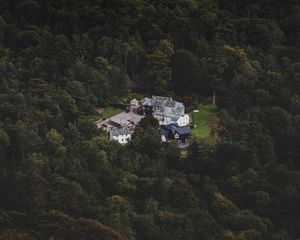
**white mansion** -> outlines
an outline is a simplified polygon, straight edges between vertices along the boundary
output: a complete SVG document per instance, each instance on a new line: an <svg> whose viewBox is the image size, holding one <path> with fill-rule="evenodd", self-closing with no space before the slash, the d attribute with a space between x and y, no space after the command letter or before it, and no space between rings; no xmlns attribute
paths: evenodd
<svg viewBox="0 0 300 240"><path fill-rule="evenodd" d="M150 107L152 111L152 115L158 120L160 125L168 125L172 123L177 123L179 127L184 126L185 126L189 124L190 119L188 114L185 114L185 108L183 104L184 103L178 102L176 101L171 98L159 96L152 96L152 98L147 98L149 97L144 98L141 102L141 105L144 111L148 108Z"/></svg>

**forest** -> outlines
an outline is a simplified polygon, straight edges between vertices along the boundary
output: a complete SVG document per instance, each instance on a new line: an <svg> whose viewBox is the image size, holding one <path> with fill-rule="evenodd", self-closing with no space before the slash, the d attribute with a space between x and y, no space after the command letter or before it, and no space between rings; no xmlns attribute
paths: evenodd
<svg viewBox="0 0 300 240"><path fill-rule="evenodd" d="M48 0L0 0L0 239L9 240L222 240L294 240L300 237L300 2L295 0ZM194 137L185 155L174 145L161 142L157 129L150 124L143 124L135 133L130 143L123 145L108 140L105 134L95 126L91 116L95 116L97 107L108 107L124 101L134 94L170 96L185 103L187 107L210 101L214 92L218 109L217 117L220 125L209 138Z"/></svg>

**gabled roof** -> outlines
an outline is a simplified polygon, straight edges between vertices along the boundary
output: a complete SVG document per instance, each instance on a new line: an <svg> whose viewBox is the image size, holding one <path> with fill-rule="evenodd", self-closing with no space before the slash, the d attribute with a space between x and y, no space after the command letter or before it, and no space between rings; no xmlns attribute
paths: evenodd
<svg viewBox="0 0 300 240"><path fill-rule="evenodd" d="M140 102L138 100L134 98L135 99L133 99L129 102L132 104L138 104Z"/></svg>
<svg viewBox="0 0 300 240"><path fill-rule="evenodd" d="M176 101L171 98L159 96L152 96L152 98L149 98L147 97L142 100L142 105L152 106L157 107L162 107L179 108L184 108L184 105L180 102Z"/></svg>
<svg viewBox="0 0 300 240"><path fill-rule="evenodd" d="M172 123L163 127L164 129L173 131L174 130L180 127L179 126L177 123Z"/></svg>
<svg viewBox="0 0 300 240"><path fill-rule="evenodd" d="M122 135L126 135L131 134L131 131L129 129L125 128L120 128L118 129L112 129L109 133L111 137L116 136Z"/></svg>
<svg viewBox="0 0 300 240"><path fill-rule="evenodd" d="M165 136L166 139L170 138L169 137L169 132L165 129L162 128L160 131L161 135Z"/></svg>
<svg viewBox="0 0 300 240"><path fill-rule="evenodd" d="M186 138L188 134L189 135L190 135L192 131L190 127L179 127L177 123L173 123L166 126L163 126L161 130L161 135L163 135L167 138L165 139L172 139L175 137L175 133L176 134L180 135L177 137L182 138Z"/></svg>
<svg viewBox="0 0 300 240"><path fill-rule="evenodd" d="M131 124L137 125L143 117L143 116L135 114L127 113L121 112L123 113L118 114L114 116L109 119L110 121L120 125L123 126L127 125L129 123L133 123Z"/></svg>
<svg viewBox="0 0 300 240"><path fill-rule="evenodd" d="M180 135L186 135L191 134L192 131L190 127L178 127L180 128L176 128L175 131L177 133Z"/></svg>

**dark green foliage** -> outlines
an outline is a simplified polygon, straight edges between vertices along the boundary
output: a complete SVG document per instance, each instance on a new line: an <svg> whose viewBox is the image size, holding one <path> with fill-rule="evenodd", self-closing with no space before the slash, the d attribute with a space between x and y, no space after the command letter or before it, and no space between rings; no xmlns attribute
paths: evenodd
<svg viewBox="0 0 300 240"><path fill-rule="evenodd" d="M173 1L145 0L50 0L1 0L0 5L0 239L52 240L71 239L190 240L194 239L213 240L280 240L298 239L300 235L300 160L300 6L298 0L252 0L195 0ZM99 108L124 104L132 93L142 96L157 94L181 99L190 106L210 101L215 92L219 125L213 139L191 139L189 148L183 151L171 143L161 143L157 120L151 116L152 108L146 109L146 115L135 132L130 143L124 146L107 139L106 134L96 128L92 117Z"/></svg>
<svg viewBox="0 0 300 240"><path fill-rule="evenodd" d="M196 58L187 50L181 49L176 51L171 60L172 70L172 86L175 91L179 95L183 96L191 94L195 89L201 89L201 79L200 71L200 67L198 63Z"/></svg>
<svg viewBox="0 0 300 240"><path fill-rule="evenodd" d="M145 129L149 127L154 127L158 128L159 126L158 120L151 115L147 115L139 122L139 126L144 129Z"/></svg>

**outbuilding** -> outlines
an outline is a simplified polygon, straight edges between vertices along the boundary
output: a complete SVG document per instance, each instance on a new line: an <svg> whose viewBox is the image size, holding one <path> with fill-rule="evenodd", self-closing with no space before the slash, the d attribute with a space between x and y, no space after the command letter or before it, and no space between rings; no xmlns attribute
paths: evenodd
<svg viewBox="0 0 300 240"><path fill-rule="evenodd" d="M161 139L163 142L170 141L176 141L179 147L180 146L184 146L184 147L188 146L188 139L192 132L191 128L189 127L180 127L177 123L174 123L170 124L161 128Z"/></svg>
<svg viewBox="0 0 300 240"><path fill-rule="evenodd" d="M110 141L115 140L119 142L121 144L125 144L129 142L131 138L132 132L127 128L118 128L110 130L108 134L109 134L109 139Z"/></svg>

